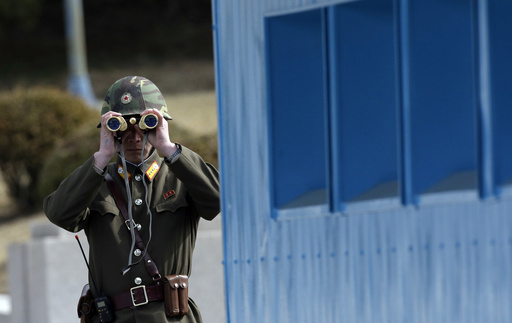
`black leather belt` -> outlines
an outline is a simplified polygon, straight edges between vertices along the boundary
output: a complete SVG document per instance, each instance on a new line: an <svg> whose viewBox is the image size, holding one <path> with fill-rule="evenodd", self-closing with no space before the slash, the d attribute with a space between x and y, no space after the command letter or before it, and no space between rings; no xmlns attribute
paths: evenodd
<svg viewBox="0 0 512 323"><path fill-rule="evenodd" d="M163 301L164 297L163 286L161 282L155 283L157 284L147 286L143 285L133 287L128 291L111 297L112 303L115 310L119 310L131 307L136 307L144 305L154 301Z"/></svg>

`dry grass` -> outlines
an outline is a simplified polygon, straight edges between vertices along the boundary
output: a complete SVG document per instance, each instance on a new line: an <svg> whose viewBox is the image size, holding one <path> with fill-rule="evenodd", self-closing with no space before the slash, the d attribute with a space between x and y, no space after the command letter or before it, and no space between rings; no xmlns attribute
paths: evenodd
<svg viewBox="0 0 512 323"><path fill-rule="evenodd" d="M214 68L212 60L170 60L166 61L157 60L153 61L136 62L128 66L124 65L111 67L107 69L91 70L89 73L94 92L99 99L103 99L105 93L109 86L117 80L123 77L133 75L143 76L154 82L162 92L168 95L177 95L203 91L210 91L214 89ZM62 82L63 86L66 83Z"/></svg>
<svg viewBox="0 0 512 323"><path fill-rule="evenodd" d="M171 135L172 133L172 123L175 123L188 130L192 133L199 136L202 135L215 134L217 130L216 96L214 91L203 91L201 92L194 92L170 96L166 96L166 102L169 108L169 112L173 120L171 123Z"/></svg>
<svg viewBox="0 0 512 323"><path fill-rule="evenodd" d="M213 90L202 89L201 91L186 91L182 94L175 95L171 94L164 94L169 107L169 111L174 120L172 122L186 128L198 136L211 134L215 136L217 129L217 123L215 93ZM0 293L8 293L7 274L7 251L10 244L17 242L23 242L30 239L30 223L33 221L39 221L47 219L41 212L30 216L14 217L0 222ZM0 210L11 210L12 206L7 197L7 192L5 186L0 176ZM7 215L5 211L0 213L0 220ZM156 80L155 84L160 85Z"/></svg>

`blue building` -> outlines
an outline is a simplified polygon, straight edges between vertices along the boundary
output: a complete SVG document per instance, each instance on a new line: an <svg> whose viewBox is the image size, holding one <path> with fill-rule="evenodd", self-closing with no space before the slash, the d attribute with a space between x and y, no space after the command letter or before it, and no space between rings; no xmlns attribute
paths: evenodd
<svg viewBox="0 0 512 323"><path fill-rule="evenodd" d="M223 206L223 221L228 322L305 322L512 322L512 0L213 0Z"/></svg>

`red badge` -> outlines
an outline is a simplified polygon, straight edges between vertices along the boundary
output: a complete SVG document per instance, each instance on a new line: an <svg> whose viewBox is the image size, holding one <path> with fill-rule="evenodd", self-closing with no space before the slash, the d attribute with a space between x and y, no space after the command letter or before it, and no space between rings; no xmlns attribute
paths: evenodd
<svg viewBox="0 0 512 323"><path fill-rule="evenodd" d="M173 190L171 190L163 194L164 199L167 199L175 195L175 191Z"/></svg>
<svg viewBox="0 0 512 323"><path fill-rule="evenodd" d="M132 101L132 97L130 93L129 92L125 92L121 97L121 101L123 104L127 104L131 102Z"/></svg>

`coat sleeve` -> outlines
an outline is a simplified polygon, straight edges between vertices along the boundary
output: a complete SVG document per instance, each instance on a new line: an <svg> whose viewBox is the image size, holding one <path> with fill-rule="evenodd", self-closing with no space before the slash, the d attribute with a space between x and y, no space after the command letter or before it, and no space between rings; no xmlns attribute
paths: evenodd
<svg viewBox="0 0 512 323"><path fill-rule="evenodd" d="M217 170L214 166L208 163L204 162L200 156L186 147L182 146L182 150L180 158L171 164L168 164L170 169L175 175L185 186L189 195L194 202L200 216L207 220L212 220L220 213L220 195L219 174Z"/></svg>
<svg viewBox="0 0 512 323"><path fill-rule="evenodd" d="M43 204L43 208L44 212L50 221L60 227L72 232L77 232L84 228L88 221L89 209L88 207L92 202L98 193L104 177L96 172L93 167L94 160L91 156L83 165L78 168L67 178L62 182L56 190L44 199Z"/></svg>

